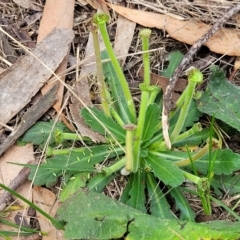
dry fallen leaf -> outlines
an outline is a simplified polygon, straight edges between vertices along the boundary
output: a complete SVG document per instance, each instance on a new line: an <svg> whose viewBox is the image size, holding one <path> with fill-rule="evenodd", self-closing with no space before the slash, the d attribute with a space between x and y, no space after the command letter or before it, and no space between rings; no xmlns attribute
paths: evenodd
<svg viewBox="0 0 240 240"><path fill-rule="evenodd" d="M68 50L68 44L73 40L73 34L72 30L66 29L55 29L52 33L47 36L36 48L32 53L18 59L18 61L7 70L3 72L0 76L0 104L1 108L0 115L0 122L5 124L30 102L32 97L36 94L52 74L50 70L54 71L62 60L66 54ZM40 61L47 65L49 69L46 68Z"/></svg>
<svg viewBox="0 0 240 240"><path fill-rule="evenodd" d="M153 73L151 73L151 84L160 86L163 92L165 93L167 87L169 82L169 78L164 77ZM173 90L177 92L173 92L172 99L175 103L181 94L175 93L178 92L183 92L187 85L187 80L185 79L178 79L178 80ZM139 76L143 78L144 74L142 68L139 72Z"/></svg>
<svg viewBox="0 0 240 240"><path fill-rule="evenodd" d="M133 21L143 26L147 27L163 29L168 32L169 37L171 37L179 41L192 45L196 41L202 37L212 26L205 24L201 22L187 21L181 21L175 18L161 14L131 9L117 5L106 3L108 6L118 13L132 21ZM232 56L240 56L240 34L238 29L228 28L222 28L222 30L218 31L214 36L207 41L204 45L208 47L212 51L220 54L224 54Z"/></svg>
<svg viewBox="0 0 240 240"><path fill-rule="evenodd" d="M40 42L55 28L63 28L72 29L73 25L74 11L74 5L75 1L71 0L59 1L57 5L55 0L47 0L44 9L43 16L40 23L38 39L37 41ZM63 84L59 84L58 92L57 93L58 99L53 107L59 114L61 110L63 96L64 86ZM57 75L62 72L67 68L68 58L68 52L55 72ZM42 88L41 92L44 94L49 91L56 82L51 80ZM66 123L67 126L71 125L67 121L63 115L61 115L61 119ZM65 76L60 77L63 82L65 81Z"/></svg>
<svg viewBox="0 0 240 240"><path fill-rule="evenodd" d="M53 217L54 217L57 211L58 207L58 203L56 200L56 195L51 191L45 188L39 186L35 186L33 189L33 203L42 209L47 213ZM36 214L40 225L41 231L47 232L47 235L42 236L42 240L59 240L64 239L63 236L64 231L58 230L49 222L49 220L37 212Z"/></svg>
<svg viewBox="0 0 240 240"><path fill-rule="evenodd" d="M17 146L15 145L10 148L5 153L0 159L0 182L7 186L9 185L11 181L15 178L23 167L18 165L10 164L12 163L25 164L30 161L34 159L33 153L34 153L32 144L28 144L25 146ZM23 217L25 224L29 224L30 217L27 214L27 209L24 210L25 203L18 199L13 205L19 205L20 209L13 211L8 212L7 219L15 223L20 218L18 217ZM26 198L30 201L32 200L31 182L27 181L20 186L16 191L22 196ZM0 224L0 230L11 231L16 231L16 228L5 225ZM4 191L0 190L0 195L2 195ZM17 239L17 236L10 239Z"/></svg>
<svg viewBox="0 0 240 240"><path fill-rule="evenodd" d="M131 45L132 40L134 35L134 31L136 26L136 23L125 18L121 16L119 16L117 22L116 34L114 44L114 49L116 56L126 56L120 59L121 65L124 65L125 61L127 57L128 52ZM123 43L124 41L124 45Z"/></svg>

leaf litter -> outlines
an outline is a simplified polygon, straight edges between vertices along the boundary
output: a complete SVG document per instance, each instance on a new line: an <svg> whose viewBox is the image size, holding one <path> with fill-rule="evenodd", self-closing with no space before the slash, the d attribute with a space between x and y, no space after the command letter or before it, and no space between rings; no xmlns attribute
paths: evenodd
<svg viewBox="0 0 240 240"><path fill-rule="evenodd" d="M202 0L200 1L194 1L190 5L186 1L177 3L170 1L161 1L162 3L156 3L149 1L132 1L134 7L136 8L144 6L145 10L154 11L154 8L160 8L164 12L171 13L172 17L181 22L186 25L187 21L189 18L197 21L202 20L207 24L212 23L213 19L211 18L217 19L228 5L223 5L218 8L215 7L216 1L206 1ZM185 53L187 49L186 45L180 43L181 41L190 44L193 42L188 42L179 38L180 42L174 41L170 38L166 40L162 37L170 30L164 27L163 28L163 36L161 31L156 32L158 40L158 42L152 44L158 47L161 46L164 50L164 54L158 51L154 51L153 54L154 58L152 66L153 72L157 73L163 69L163 62L159 64L159 59L163 58L158 54L165 55L168 51L179 49ZM92 8L87 5L80 5L83 0L78 2L78 4L75 8L75 15L82 13L87 12L88 18L86 21L74 23L75 35L75 50L77 44L80 44L80 51L84 53L88 36L88 32L87 28L88 24L88 20L92 15ZM140 64L137 63L140 56L138 58L137 52L139 48L138 44L134 36L124 32L127 27L123 27L119 32L128 36L127 40L132 40L132 44L130 47L129 51L135 54L126 58L127 64L130 58L134 62L136 62L132 70L126 69L129 78L132 83L137 82L136 74L140 68ZM221 66L226 66L227 69L231 69L233 59L226 56L219 60L220 55L214 55L215 58ZM31 34L32 39L36 39L33 33L38 29L38 25L34 24L30 26L28 34ZM21 18L18 13L18 7L14 4L12 8L6 3L5 7L9 8L15 14L20 18ZM111 189L105 192L109 195L111 195L111 191L114 192L116 188L119 188L118 183L111 184ZM223 36L235 34L234 28L225 30ZM113 26L108 30L115 30L114 20L118 19L116 12L113 16L112 21ZM70 73L67 77L67 81L71 86L70 80L75 78L74 73ZM238 24L237 17L239 16L235 16L232 21L228 22L233 26ZM239 76L237 73L234 80L235 82L239 82ZM23 10L25 16L29 14L28 10ZM129 48L123 48L125 52L119 55L126 55L126 50ZM228 50L225 49L221 54L227 54ZM86 3L92 4L97 1L88 1ZM12 117L18 113L23 107L14 113ZM208 67L203 70L208 74ZM8 23L11 27L11 18ZM218 46L220 43L212 42ZM231 47L234 52L237 48L232 48L233 45ZM104 4L99 1L99 4L105 6ZM115 39L122 37L117 35ZM235 54L239 56L239 50ZM89 89L81 90L89 92ZM130 8L126 10L132 12ZM204 57L205 52L201 53ZM229 4L234 4L234 2L230 2ZM8 123L9 119L4 123ZM122 192L117 190L119 194ZM6 11L1 14L6 14ZM56 7L56 13L58 10ZM194 25L196 29L197 25ZM121 41L120 44L120 49L121 47Z"/></svg>

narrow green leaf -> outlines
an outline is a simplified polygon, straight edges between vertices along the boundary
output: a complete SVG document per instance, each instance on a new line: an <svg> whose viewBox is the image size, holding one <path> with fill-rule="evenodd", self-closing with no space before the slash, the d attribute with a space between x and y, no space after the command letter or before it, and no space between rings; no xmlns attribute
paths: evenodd
<svg viewBox="0 0 240 240"><path fill-rule="evenodd" d="M214 176L214 177L211 182L211 185L214 189L214 193L218 195L219 196L221 196L226 193L229 195L239 194L240 192L240 177L237 173L236 175L228 175ZM220 191L221 190L223 191Z"/></svg>
<svg viewBox="0 0 240 240"><path fill-rule="evenodd" d="M168 61L169 61L168 67L162 71L161 75L165 77L170 78L174 72L181 62L183 58L183 54L179 51L174 51L169 54L168 55L166 59Z"/></svg>
<svg viewBox="0 0 240 240"><path fill-rule="evenodd" d="M151 167L153 170L155 176L157 177L167 185L174 187L181 185L184 180L184 177L182 171L175 165L171 162L166 160L161 157L157 156L150 152L149 152L148 156L145 160Z"/></svg>
<svg viewBox="0 0 240 240"><path fill-rule="evenodd" d="M82 187L85 187L86 185L86 183L89 177L89 173L87 172L77 172L79 173L75 173L71 178L70 181L67 182L66 186L63 186L63 188L60 194L60 201L63 202L67 199L78 190Z"/></svg>
<svg viewBox="0 0 240 240"><path fill-rule="evenodd" d="M91 109L95 116L95 118L86 108L82 108L81 110L81 114L84 119L85 123L89 126L95 131L100 133L100 134L109 136L108 131L107 133L106 129L119 141L124 142L125 140L125 131L122 126L119 126L112 118L108 117L101 111L95 107L93 107L89 109Z"/></svg>
<svg viewBox="0 0 240 240"><path fill-rule="evenodd" d="M152 173L148 173L147 176L147 182L148 194L150 205L150 211L153 216L163 219L176 219L176 218L173 214L170 208L170 206L165 197L165 195L161 190L154 177Z"/></svg>
<svg viewBox="0 0 240 240"><path fill-rule="evenodd" d="M133 179L132 174L131 174L127 181L127 183L124 189L120 198L120 201L125 204L126 204L126 203L129 199L130 198L129 193L132 185L132 181Z"/></svg>
<svg viewBox="0 0 240 240"><path fill-rule="evenodd" d="M225 76L223 71L216 66L212 67L212 73L206 90L201 97L198 102L198 107L200 111L223 121L228 124L235 129L240 130L240 110L239 105L240 91L240 87L234 85L229 82Z"/></svg>
<svg viewBox="0 0 240 240"><path fill-rule="evenodd" d="M181 191L181 189L179 188L172 188L170 192L174 199L175 199L176 207L178 210L179 208L181 212L180 215L180 219L182 220L193 221L194 223L196 216L194 212L191 208L186 198Z"/></svg>
<svg viewBox="0 0 240 240"><path fill-rule="evenodd" d="M113 99L114 106L115 106L117 111L124 122L125 123L135 123L135 121L132 117L130 113L128 103L124 96L123 90L117 76L115 71L111 62L105 62L107 63L103 63L103 71L106 78L106 82L107 82L111 91L111 95ZM102 59L102 60L107 59L109 59L107 52L108 51L104 51L101 53Z"/></svg>
<svg viewBox="0 0 240 240"><path fill-rule="evenodd" d="M214 161L213 171L215 174L220 175L222 174L229 175L236 171L240 169L240 154L236 153L233 153L232 150L228 149L224 149L222 150L218 150L215 162ZM208 170L209 160L209 155L207 154L195 162L196 169L201 172L205 174L206 174ZM213 151L212 154L213 157L215 155L215 151Z"/></svg>
<svg viewBox="0 0 240 240"><path fill-rule="evenodd" d="M122 154L122 150L119 148L114 150L109 149L107 145L103 145L97 146L85 148L84 152L78 152L80 153L72 152L68 155L57 155L51 158L49 158L38 168L34 165L31 166L31 171L29 177L30 181L34 179L34 185L45 185L50 186L57 181L58 177L62 174L62 171L71 171L74 173L76 172L95 171L95 164L99 163L107 159L115 156L119 154ZM37 171L36 177L35 174L36 169Z"/></svg>
<svg viewBox="0 0 240 240"><path fill-rule="evenodd" d="M129 192L130 199L126 202L127 205L139 210L143 212L146 212L145 201L145 191L144 193L145 185L145 172L141 172L139 169L135 174L132 174L132 186L130 191Z"/></svg>
<svg viewBox="0 0 240 240"><path fill-rule="evenodd" d="M157 126L159 122L160 114L160 110L161 112L160 106L154 103L155 104L150 104L147 109L145 121L145 123L142 136L142 141L145 141L151 139L154 134L157 130Z"/></svg>
<svg viewBox="0 0 240 240"><path fill-rule="evenodd" d="M88 187L89 191L92 190L97 192L101 192L105 186L109 184L111 180L116 176L113 174L109 176L107 176L103 173L100 173L96 175L90 179L87 185L87 189Z"/></svg>

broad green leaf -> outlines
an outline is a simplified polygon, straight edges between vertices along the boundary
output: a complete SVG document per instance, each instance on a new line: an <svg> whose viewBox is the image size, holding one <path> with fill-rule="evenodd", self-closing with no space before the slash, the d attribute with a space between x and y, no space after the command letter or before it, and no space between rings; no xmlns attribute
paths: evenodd
<svg viewBox="0 0 240 240"><path fill-rule="evenodd" d="M111 95L113 99L112 99L118 113L124 122L125 123L135 123L135 120L133 119L129 110L128 103L124 96L125 96L122 88L115 71L111 62L109 61L110 62L103 63L103 71L106 78L106 82L107 82L111 91ZM103 51L101 54L102 60L107 59L109 59L107 52L108 51Z"/></svg>
<svg viewBox="0 0 240 240"><path fill-rule="evenodd" d="M154 134L157 130L157 126L159 122L160 114L160 106L154 103L155 104L150 104L147 109L145 121L142 137L142 140L145 141L151 139Z"/></svg>
<svg viewBox="0 0 240 240"><path fill-rule="evenodd" d="M104 136L107 135L109 136L108 131L107 133L106 129L119 141L124 142L125 140L125 131L122 126L118 125L112 118L108 117L101 111L95 107L93 107L89 109L91 109L95 116L95 117L85 108L81 109L81 114L84 119L85 123L89 126L95 131L98 132Z"/></svg>
<svg viewBox="0 0 240 240"><path fill-rule="evenodd" d="M151 239L176 240L183 239L187 240L198 239L222 239L235 240L240 238L240 230L235 227L233 232L231 228L225 227L219 228L217 223L212 227L208 224L201 224L177 220L161 219L145 214L135 209L125 205L106 196L101 193L82 191L84 190L80 190L60 206L57 215L57 219L66 222L64 237L67 239L118 239L123 238L127 240ZM228 226L232 223L227 222Z"/></svg>
<svg viewBox="0 0 240 240"><path fill-rule="evenodd" d="M88 177L89 173L87 172L77 172L79 173L75 173L67 183L65 187L64 185L63 188L60 194L60 201L63 202L67 199L78 190L81 188L86 186L86 181L88 180L89 176Z"/></svg>
<svg viewBox="0 0 240 240"><path fill-rule="evenodd" d="M215 162L213 168L213 172L218 175L222 174L229 175L236 171L240 169L240 154L234 153L229 149L226 149L222 150L218 150L218 151ZM197 170L205 174L207 173L209 161L208 154L206 154L201 158L194 162L195 165ZM215 152L215 151L213 151L212 154L213 157Z"/></svg>
<svg viewBox="0 0 240 240"><path fill-rule="evenodd" d="M156 182L155 178L152 173L148 173L147 176L147 182L148 196L149 200L148 201L150 205L150 209L151 215L162 219L176 219L176 218L173 214L170 208L170 206L165 197L165 195L161 190L158 183Z"/></svg>
<svg viewBox="0 0 240 240"><path fill-rule="evenodd" d="M236 175L228 175L214 176L214 177L211 182L211 185L214 189L214 193L218 195L219 196L221 196L226 193L229 195L239 194L240 192L240 177L237 173ZM220 191L221 190L223 191Z"/></svg>
<svg viewBox="0 0 240 240"><path fill-rule="evenodd" d="M132 184L131 189L130 188L129 195L130 197L126 203L127 205L132 207L143 212L146 212L145 201L146 201L145 196L145 191L144 193L145 187L145 172L141 172L139 169L137 173L131 175L132 181L131 180Z"/></svg>
<svg viewBox="0 0 240 240"><path fill-rule="evenodd" d="M174 187L181 185L184 180L184 177L182 171L175 165L170 161L168 161L163 158L153 154L149 152L148 157L145 159L146 163L150 165L153 170L154 175L157 177L167 185Z"/></svg>
<svg viewBox="0 0 240 240"><path fill-rule="evenodd" d="M54 123L55 122L51 120L50 122L38 122L33 125L23 136L21 139L22 141L26 142L30 142L34 144L35 145L40 145L46 142L50 135L50 139L49 144L51 144L55 141L53 137L54 133L56 129L59 129L63 131L66 130L66 126L62 123L61 122L57 122L55 126L53 128Z"/></svg>
<svg viewBox="0 0 240 240"><path fill-rule="evenodd" d="M66 171L70 171L74 173L76 172L95 171L95 164L99 163L107 159L115 156L122 153L122 150L118 149L114 152L105 145L96 146L98 145L84 149L84 152L78 152L80 153L72 152L68 155L57 155L51 158L49 158L41 165L37 169L37 166L33 165L31 167L31 171L29 177L30 181L34 179L34 185L44 185L44 184L48 185L54 183L64 170ZM37 172L36 177L35 174L36 170Z"/></svg>
<svg viewBox="0 0 240 240"><path fill-rule="evenodd" d="M240 130L240 110L239 105L240 91L240 87L234 85L229 82L225 76L223 71L216 66L212 67L212 73L209 80L208 86L207 88L198 102L198 107L200 111L221 120L237 130Z"/></svg>
<svg viewBox="0 0 240 240"><path fill-rule="evenodd" d="M183 58L183 54L179 51L174 51L169 54L168 55L166 59L166 60L170 62L169 63L167 69L164 69L161 73L162 76L169 78L173 75L174 72L181 62Z"/></svg>
<svg viewBox="0 0 240 240"><path fill-rule="evenodd" d="M194 221L196 216L194 212L190 207L188 202L186 198L181 191L181 189L179 188L172 188L170 192L171 194L175 200L176 207L178 210L179 208L181 212L180 214L180 218L181 220Z"/></svg>

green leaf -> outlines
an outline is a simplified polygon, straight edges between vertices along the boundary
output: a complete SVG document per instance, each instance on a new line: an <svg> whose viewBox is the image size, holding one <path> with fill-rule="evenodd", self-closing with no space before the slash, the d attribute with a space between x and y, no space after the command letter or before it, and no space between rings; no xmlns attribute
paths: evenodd
<svg viewBox="0 0 240 240"><path fill-rule="evenodd" d="M149 152L148 157L145 159L146 163L150 165L153 170L155 176L157 177L167 185L174 187L181 185L184 180L184 177L182 171L175 165L172 162L168 161L161 157Z"/></svg>
<svg viewBox="0 0 240 240"><path fill-rule="evenodd" d="M67 199L78 190L82 187L85 187L86 185L86 181L88 180L89 176L88 177L89 173L87 172L78 172L71 177L70 181L68 181L66 186L64 186L60 194L60 201L63 202Z"/></svg>
<svg viewBox="0 0 240 240"><path fill-rule="evenodd" d="M131 178L132 175L129 176L131 177L129 177L126 185L124 189L120 198L120 201L125 204L126 204L126 203L130 197L129 195L129 191L130 191L132 185Z"/></svg>
<svg viewBox="0 0 240 240"><path fill-rule="evenodd" d="M174 142L173 147L190 146L198 146L202 144L202 143L206 141L206 140L209 136L209 128L206 128L201 131L202 132L195 133L195 134L188 137L182 140Z"/></svg>
<svg viewBox="0 0 240 240"><path fill-rule="evenodd" d="M214 193L218 195L219 196L221 196L226 193L229 195L239 194L240 192L240 177L237 173L236 175L228 175L214 176L214 177L211 182L211 185L214 189ZM223 191L220 191L221 190Z"/></svg>
<svg viewBox="0 0 240 240"><path fill-rule="evenodd" d="M122 149L115 149L115 151L109 149L107 145L103 145L97 146L85 148L84 152L73 152L69 155L57 155L52 158L48 158L44 163L38 167L34 165L31 166L31 171L29 177L30 180L34 180L34 185L45 185L50 186L57 181L58 177L62 174L62 171L71 171L74 173L76 172L95 171L95 164L99 163L107 159L115 156L122 153ZM37 174L34 173L37 171Z"/></svg>
<svg viewBox="0 0 240 240"><path fill-rule="evenodd" d="M50 122L38 122L31 127L23 136L21 139L22 141L26 142L30 142L34 144L35 145L40 145L46 142L50 135L50 139L49 144L55 143L54 136L53 137L55 130L57 130L58 129L64 131L66 130L66 126L62 123L61 122L57 122L54 127L54 121L51 120Z"/></svg>
<svg viewBox="0 0 240 240"><path fill-rule="evenodd" d="M200 111L221 120L238 130L240 130L240 110L239 105L240 91L240 87L234 85L229 82L226 78L223 71L218 68L215 65L212 69L212 73L209 80L208 86L206 90L201 97L198 102L198 107Z"/></svg>
<svg viewBox="0 0 240 240"><path fill-rule="evenodd" d="M81 110L81 114L84 119L85 123L92 128L92 130L96 131L105 136L106 135L110 136L109 135L107 131L106 133L106 129L119 141L124 142L125 140L125 130L115 122L112 118L108 117L101 111L95 107L90 108L93 113L94 113L95 117L85 108L82 108Z"/></svg>
<svg viewBox="0 0 240 240"><path fill-rule="evenodd" d="M103 173L100 173L96 175L90 179L87 185L87 187L90 191L91 190L98 192L101 192L105 186L109 184L112 179L114 179L115 175L113 174L109 176L107 176L107 175Z"/></svg>
<svg viewBox="0 0 240 240"><path fill-rule="evenodd" d="M127 205L139 210L143 212L146 212L145 201L145 191L144 193L145 187L145 172L141 172L139 169L136 173L131 175L132 180L129 180L132 182L132 186L129 192L129 195L130 197L126 203Z"/></svg>
<svg viewBox="0 0 240 240"><path fill-rule="evenodd" d="M234 153L229 149L225 149L223 150L218 150L218 151L215 162L214 161L213 171L215 174L220 175L222 174L229 175L236 171L240 169L240 154ZM205 174L207 173L208 169L209 162L209 158L208 153L201 158L197 160L194 164L195 164L197 170ZM212 156L214 156L215 152L214 150L212 153Z"/></svg>
<svg viewBox="0 0 240 240"><path fill-rule="evenodd" d="M181 189L179 188L172 188L170 192L174 199L175 199L176 207L178 210L179 208L181 212L180 214L180 218L181 220L194 221L196 216L194 212L189 205L189 204L186 198L181 191Z"/></svg>
<svg viewBox="0 0 240 240"><path fill-rule="evenodd" d="M165 77L170 78L174 72L181 62L183 58L183 54L179 51L174 51L169 54L168 55L166 59L167 60L169 61L168 67L162 71L161 75Z"/></svg>
<svg viewBox="0 0 240 240"><path fill-rule="evenodd" d="M160 114L160 110L161 112L160 106L154 103L155 104L150 104L147 109L145 121L142 138L143 141L149 140L154 134L157 130L157 126L159 122Z"/></svg>
<svg viewBox="0 0 240 240"><path fill-rule="evenodd" d="M161 190L154 177L152 173L148 173L147 176L147 185L149 201L150 205L150 209L151 215L162 219L176 219L176 218L173 214L170 208L170 206L165 197L165 195Z"/></svg>
<svg viewBox="0 0 240 240"><path fill-rule="evenodd" d="M196 101L194 100L192 100L189 109L187 117L182 128L182 131L180 132L184 132L188 127L192 127L195 122L199 121L200 118L203 114L198 110ZM175 115L170 119L170 125L173 126L175 125L178 119L180 111L176 112L178 113L173 114Z"/></svg>
<svg viewBox="0 0 240 240"><path fill-rule="evenodd" d="M165 240L169 239L174 240L183 239L187 240L198 239L223 239L234 240L240 238L240 231L236 227L232 229L225 226L224 230L219 229L217 223L212 227L208 224L201 224L183 221L166 219L162 220L156 217L150 216L103 195L102 193L90 192L80 190L63 203L58 210L57 219L66 222L64 237L68 239L119 239L133 240L142 239L161 239Z"/></svg>
<svg viewBox="0 0 240 240"><path fill-rule="evenodd" d="M106 78L106 82L107 82L111 91L111 95L113 99L114 107L115 105L116 110L122 119L125 124L130 123L135 123L130 113L128 103L124 96L125 96L122 88L115 71L111 62L109 61L110 62L103 63L103 71ZM107 59L109 59L107 52L108 51L103 51L101 54L102 60Z"/></svg>

